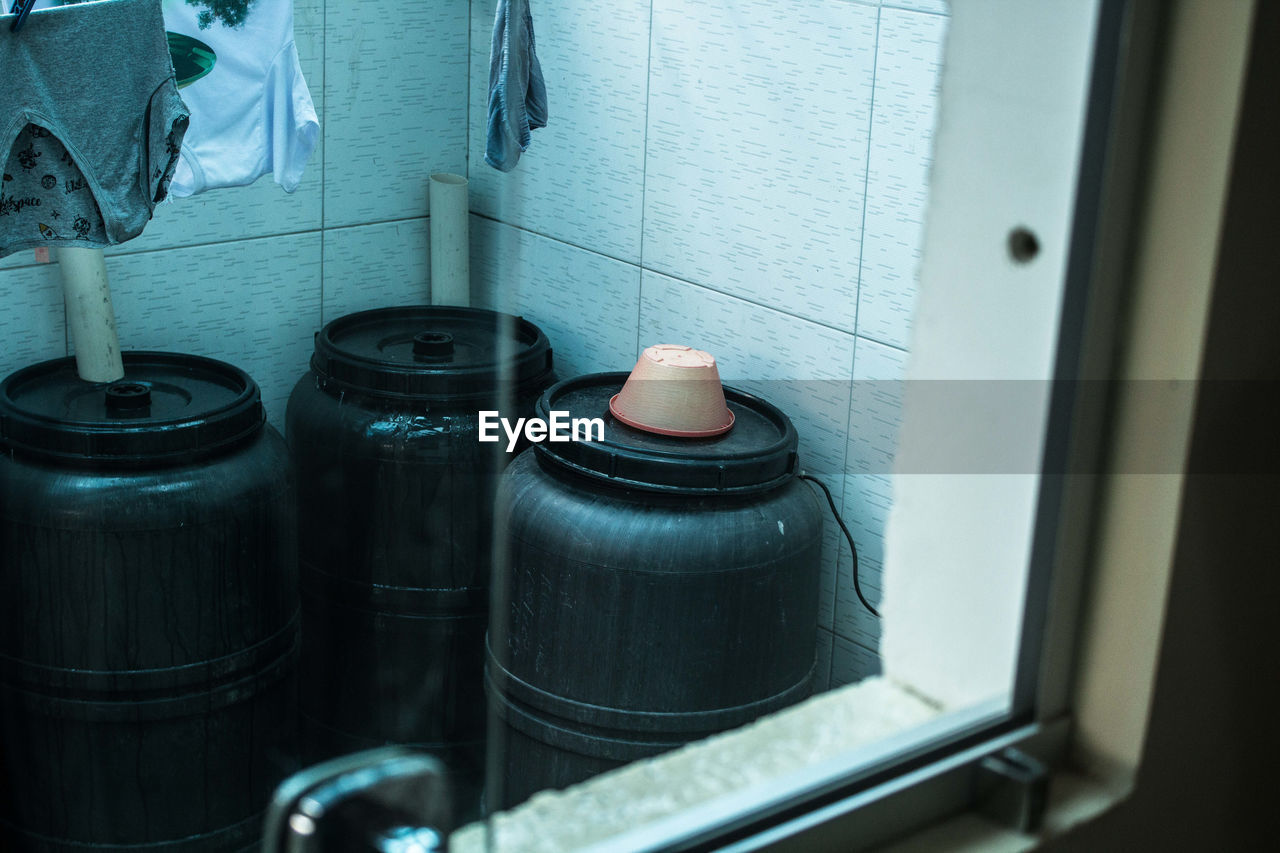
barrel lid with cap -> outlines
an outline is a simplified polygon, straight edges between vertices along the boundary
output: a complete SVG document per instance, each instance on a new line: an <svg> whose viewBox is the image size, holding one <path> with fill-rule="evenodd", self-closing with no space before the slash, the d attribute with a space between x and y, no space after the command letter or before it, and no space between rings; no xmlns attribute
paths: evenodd
<svg viewBox="0 0 1280 853"><path fill-rule="evenodd" d="M9 447L49 458L112 461L174 461L199 457L235 444L259 432L265 420L258 386L244 371L224 362L200 356L159 352L125 352L122 358L126 377L113 383L92 383L79 379L74 358L56 359L20 369L0 383L0 442Z"/></svg>
<svg viewBox="0 0 1280 853"><path fill-rule="evenodd" d="M627 380L627 372L585 375L560 382L543 393L536 406L537 416L550 422L556 412L559 419L600 418L604 424L602 440L544 441L534 446L540 463L625 488L681 494L739 494L766 491L784 484L798 473L798 435L789 418L775 406L753 395L725 386L725 400L734 417L734 427L726 433L706 438L675 437L643 431L627 425L610 414L609 402Z"/></svg>
<svg viewBox="0 0 1280 853"><path fill-rule="evenodd" d="M415 306L369 310L350 314L328 323L316 336L312 370L324 382L379 396L446 399L493 395L503 380L512 380L518 385L545 377L551 368L552 354L548 340L538 327L522 318L483 309L442 306Z"/></svg>

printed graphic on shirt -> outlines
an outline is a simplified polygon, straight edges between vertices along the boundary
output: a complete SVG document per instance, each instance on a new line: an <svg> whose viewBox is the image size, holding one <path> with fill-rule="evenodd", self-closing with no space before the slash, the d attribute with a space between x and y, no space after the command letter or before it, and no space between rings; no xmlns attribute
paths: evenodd
<svg viewBox="0 0 1280 853"><path fill-rule="evenodd" d="M186 0L187 4L196 7L204 7L197 17L197 22L200 29L208 29L215 19L227 27L236 28L243 24L256 0Z"/></svg>
<svg viewBox="0 0 1280 853"><path fill-rule="evenodd" d="M42 157L42 152L35 151L33 144L24 150L18 153L18 161L23 170L32 170L37 164L37 158Z"/></svg>
<svg viewBox="0 0 1280 853"><path fill-rule="evenodd" d="M212 71L216 62L216 54L208 45L192 37L170 31L166 33L169 49L175 72L177 87L181 89L204 77Z"/></svg>
<svg viewBox="0 0 1280 853"><path fill-rule="evenodd" d="M51 131L29 123L18 136L6 159L0 193L0 218L7 220L3 232L16 240L40 238L47 240L84 240L100 244L106 242L105 225L88 182L65 147Z"/></svg>
<svg viewBox="0 0 1280 853"><path fill-rule="evenodd" d="M167 31L168 46L175 71L177 86L181 89L201 79L212 71L216 63L216 52L206 43L189 35ZM209 29L216 21L228 28L235 29L241 27L247 19L256 0L183 0L188 5L202 9L195 20L200 31Z"/></svg>

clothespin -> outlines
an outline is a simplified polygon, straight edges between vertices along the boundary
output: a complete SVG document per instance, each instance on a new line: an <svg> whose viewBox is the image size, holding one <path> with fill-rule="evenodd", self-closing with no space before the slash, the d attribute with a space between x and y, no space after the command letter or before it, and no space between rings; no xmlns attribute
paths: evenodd
<svg viewBox="0 0 1280 853"><path fill-rule="evenodd" d="M10 11L15 17L10 27L11 32L16 33L21 29L34 5L37 0L15 0L12 8Z"/></svg>

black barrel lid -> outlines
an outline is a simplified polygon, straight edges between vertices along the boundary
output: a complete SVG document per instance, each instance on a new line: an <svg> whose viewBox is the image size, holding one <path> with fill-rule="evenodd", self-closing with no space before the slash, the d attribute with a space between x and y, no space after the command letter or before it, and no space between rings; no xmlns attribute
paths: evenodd
<svg viewBox="0 0 1280 853"><path fill-rule="evenodd" d="M538 417L549 421L553 412L566 412L565 418L601 418L604 423L603 441L544 441L535 445L537 457L544 466L564 469L625 488L684 494L728 494L766 491L782 485L798 473L797 455L798 435L788 416L761 398L724 386L726 402L735 417L733 429L719 436L695 439L664 436L631 428L610 415L609 399L619 392L629 375L625 372L589 374L560 382L546 391L535 406Z"/></svg>
<svg viewBox="0 0 1280 853"><path fill-rule="evenodd" d="M90 383L78 378L74 358L55 359L18 370L0 384L0 441L10 447L53 458L112 461L171 461L199 457L234 444L260 431L265 420L258 386L244 371L223 362L199 356L158 352L127 352L122 355L125 377L114 383Z"/></svg>
<svg viewBox="0 0 1280 853"><path fill-rule="evenodd" d="M483 309L440 306L416 306L370 310L347 315L329 323L316 336L312 370L321 380L379 396L445 399L492 396L498 388L500 379L511 378L519 385L544 377L551 368L552 352L547 338L538 327L524 319ZM510 376L501 376L504 358Z"/></svg>

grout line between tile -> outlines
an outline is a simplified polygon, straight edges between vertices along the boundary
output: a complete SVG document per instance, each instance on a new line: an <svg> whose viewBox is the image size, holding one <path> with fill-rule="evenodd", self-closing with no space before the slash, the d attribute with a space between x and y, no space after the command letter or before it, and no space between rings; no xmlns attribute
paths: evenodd
<svg viewBox="0 0 1280 853"><path fill-rule="evenodd" d="M881 2L879 7L900 11L945 18L950 18L950 11L942 11L916 8L911 6L890 2Z"/></svg>
<svg viewBox="0 0 1280 853"><path fill-rule="evenodd" d="M869 181L871 169L872 146L875 124L876 85L880 47L880 32L883 9L877 9L870 100L868 114L866 157L864 163L864 177L862 201L861 221L859 229L858 261L854 311L854 334L859 330L863 264L865 253L867 212L869 192Z"/></svg>
<svg viewBox="0 0 1280 853"><path fill-rule="evenodd" d="M905 355L910 355L910 350L900 344L884 341L866 334L855 333L856 338L899 352Z"/></svg>
<svg viewBox="0 0 1280 853"><path fill-rule="evenodd" d="M328 33L327 22L328 0L324 0L322 7L321 30L321 114L324 118L321 127L320 151L321 155L320 170L321 185L320 200L320 264L319 323L317 328L324 327L326 300L325 296L326 218L325 205L326 193L326 169L328 156L327 131L329 116L327 100L327 39Z"/></svg>
<svg viewBox="0 0 1280 853"><path fill-rule="evenodd" d="M485 214L473 211L472 215L493 223L604 258L634 267L642 271L660 275L678 282L694 287L768 311L818 326L854 338L855 333L835 325L785 311L775 306L684 279L661 270L646 267L638 263L576 244L543 232L521 227ZM889 344L883 344L898 349L902 348Z"/></svg>
<svg viewBox="0 0 1280 853"><path fill-rule="evenodd" d="M323 234L324 228L308 228L295 231L218 240L213 240L197 243L159 247L130 251L115 252L107 256L108 263L114 258L126 258L172 251L195 250L231 244L252 242L290 237L297 237L315 234Z"/></svg>
<svg viewBox="0 0 1280 853"><path fill-rule="evenodd" d="M879 657L878 650L855 638L836 630L832 630L833 639L840 639L866 650L874 654ZM834 656L834 647L833 649L833 658Z"/></svg>
<svg viewBox="0 0 1280 853"><path fill-rule="evenodd" d="M471 121L473 89L474 82L473 75L475 63L472 53L473 45L473 30L477 13L476 4L477 0L468 0L467 23L467 51L466 62L467 66L466 103L466 129L464 144L466 148L464 159L464 175L470 184L472 179L471 168L471 149L473 142ZM473 208L474 203L469 186L468 191L468 214L474 214Z"/></svg>
<svg viewBox="0 0 1280 853"><path fill-rule="evenodd" d="M654 29L654 0L650 0L649 6L648 39L648 49L646 62L645 95L644 99L645 109L644 115L645 121L642 155L640 236L638 252L639 256L640 278L637 294L636 323L636 339L634 353L638 359L641 352L641 333L644 298L644 260L646 212L647 207L645 197L647 190L647 166L649 150L648 141L653 52L655 38Z"/></svg>

